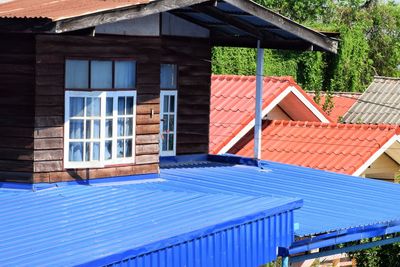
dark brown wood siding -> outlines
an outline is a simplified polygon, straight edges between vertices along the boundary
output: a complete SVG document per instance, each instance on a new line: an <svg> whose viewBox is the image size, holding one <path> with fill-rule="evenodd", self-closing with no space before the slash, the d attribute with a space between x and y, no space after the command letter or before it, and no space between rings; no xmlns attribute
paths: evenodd
<svg viewBox="0 0 400 267"><path fill-rule="evenodd" d="M52 182L127 175L149 173L157 173L159 158L158 154L159 114L160 38L154 38L103 36L89 37L50 35L39 35L36 42L37 58L36 73L35 122L34 173L34 182ZM100 168L72 170L65 170L63 166L64 102L64 64L67 57L74 57L90 59L103 58L111 59L120 58L131 58L137 61L137 115L136 138L136 151L135 164L115 166ZM154 115L150 116L153 109Z"/></svg>
<svg viewBox="0 0 400 267"><path fill-rule="evenodd" d="M178 65L178 89L177 154L208 153L208 143L211 63L211 48L208 40L191 38L106 36L36 35L6 35L0 44L0 103L0 180L5 181L44 182L54 182L149 173L157 173L159 166L159 127L160 63L172 63ZM128 58L135 59L137 63L137 76L136 149L135 164L128 164L86 169L65 169L63 165L64 149L64 71L65 59L70 57L90 59L103 58L107 59Z"/></svg>
<svg viewBox="0 0 400 267"><path fill-rule="evenodd" d="M192 38L163 37L162 45L162 63L178 64L178 105L177 128L177 139L176 152L178 155L183 154L208 153L209 131L209 114L210 96L211 74L211 48L208 39Z"/></svg>
<svg viewBox="0 0 400 267"><path fill-rule="evenodd" d="M0 181L21 182L32 182L33 158L34 95L35 77L35 53L34 36L29 34L0 34L0 141Z"/></svg>

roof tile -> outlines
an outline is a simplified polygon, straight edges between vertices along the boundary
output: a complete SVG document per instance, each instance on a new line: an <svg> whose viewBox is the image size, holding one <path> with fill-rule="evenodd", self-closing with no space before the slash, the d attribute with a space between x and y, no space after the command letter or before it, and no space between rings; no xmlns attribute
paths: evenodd
<svg viewBox="0 0 400 267"><path fill-rule="evenodd" d="M262 159L308 167L338 172L348 174L352 174L358 169L377 151L388 141L399 132L399 127L391 125L371 125L328 123L293 121L271 121L268 126L263 129L262 136ZM252 156L254 143L254 139L245 144L241 147L237 154L243 156Z"/></svg>
<svg viewBox="0 0 400 267"><path fill-rule="evenodd" d="M210 153L217 154L225 146L247 125L254 119L255 99L255 91L256 81L255 76L225 75L212 75L211 92L210 119ZM316 103L297 85L292 77L264 77L263 104L263 110L269 105L282 93L291 86L295 87L318 111L326 117L328 117ZM302 107L295 107L300 109L305 107L303 104Z"/></svg>
<svg viewBox="0 0 400 267"><path fill-rule="evenodd" d="M111 9L124 8L141 4L147 4L151 0L82 0L78 1L74 0L61 0L57 1L51 0L11 0L4 3L0 3L0 18L46 18L54 21L78 16L96 13L102 11Z"/></svg>
<svg viewBox="0 0 400 267"><path fill-rule="evenodd" d="M376 77L371 84L358 100L344 116L343 121L347 123L358 123L391 124L400 125L400 78Z"/></svg>

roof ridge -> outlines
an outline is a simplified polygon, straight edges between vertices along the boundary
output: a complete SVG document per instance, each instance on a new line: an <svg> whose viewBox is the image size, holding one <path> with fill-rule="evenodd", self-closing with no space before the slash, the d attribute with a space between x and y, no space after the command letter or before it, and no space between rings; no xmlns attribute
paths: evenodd
<svg viewBox="0 0 400 267"><path fill-rule="evenodd" d="M361 95L364 93L360 92L346 92L336 91L332 91L334 92L330 92L334 95ZM314 94L317 92L315 91L305 91L309 94ZM323 95L327 94L327 92L323 91L321 91L320 94Z"/></svg>
<svg viewBox="0 0 400 267"><path fill-rule="evenodd" d="M374 80L377 79L391 80L395 80L400 81L400 77L395 77L381 76L374 76Z"/></svg>
<svg viewBox="0 0 400 267"><path fill-rule="evenodd" d="M231 79L237 78L245 80L251 79L255 79L256 77L256 75L246 75L228 74L212 74L211 77L212 80L216 80ZM265 75L264 77L263 75L264 82L266 79L270 79L278 81L287 81L291 83L296 83L296 82L292 76L269 76Z"/></svg>
<svg viewBox="0 0 400 267"><path fill-rule="evenodd" d="M366 129L393 130L394 130L396 134L400 134L400 126L396 125L388 124L350 124L330 122L330 123L310 121L297 121L277 120L272 120L270 124L270 125L281 126L292 126L305 127L303 128L310 127L315 127L338 128L345 128L350 129L355 128L355 129L359 128Z"/></svg>

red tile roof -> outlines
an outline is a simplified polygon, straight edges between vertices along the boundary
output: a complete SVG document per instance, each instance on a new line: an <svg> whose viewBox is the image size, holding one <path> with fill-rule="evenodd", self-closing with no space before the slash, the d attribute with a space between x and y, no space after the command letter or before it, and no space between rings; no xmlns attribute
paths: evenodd
<svg viewBox="0 0 400 267"><path fill-rule="evenodd" d="M150 2L150 0L79 0L81 1L73 0L8 0L4 1L0 1L0 17L7 18L47 18L54 21L62 19L80 16L95 13L102 11L133 6L140 4L145 4Z"/></svg>
<svg viewBox="0 0 400 267"><path fill-rule="evenodd" d="M209 149L211 153L217 154L223 148L241 131L254 119L255 105L255 92L256 80L255 76L221 75L213 75L211 87L210 136L210 145ZM275 99L289 87L294 86L323 116L328 117L317 104L315 104L311 97L300 88L295 82L292 77L264 77L263 104L263 109L270 105ZM308 109L302 104L294 103L286 106L288 106L301 115L301 110ZM310 120L319 121L318 117L308 115L305 119Z"/></svg>
<svg viewBox="0 0 400 267"><path fill-rule="evenodd" d="M330 118L335 122L339 122L339 121L344 115L358 99L361 95L361 93L345 93L335 92L332 96L332 100L334 105L332 109L329 114ZM319 103L320 103L321 108L325 102L326 96L325 94L321 94ZM311 96L314 97L314 93L310 93Z"/></svg>
<svg viewBox="0 0 400 267"><path fill-rule="evenodd" d="M264 128L262 134L262 159L313 168L343 173L352 175L355 172L390 139L399 133L399 127L390 125L380 125L346 124L290 121L272 121L269 125ZM240 149L236 154L244 156L253 156L254 141L249 134L251 140Z"/></svg>

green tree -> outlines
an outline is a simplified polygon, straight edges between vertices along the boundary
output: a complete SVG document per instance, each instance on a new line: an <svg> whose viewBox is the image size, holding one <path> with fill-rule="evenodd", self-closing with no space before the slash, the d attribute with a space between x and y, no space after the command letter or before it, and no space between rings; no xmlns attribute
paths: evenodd
<svg viewBox="0 0 400 267"><path fill-rule="evenodd" d="M340 44L338 56L316 52L306 52L302 53L296 52L273 50L266 50L265 75L293 76L304 89L316 91L322 90L333 91L364 91L375 75L400 77L400 9L400 5L393 2L374 0L258 0L257 2L288 17L318 30L340 32ZM253 75L255 71L255 49L243 49L215 48L213 59L213 72L217 74L236 74Z"/></svg>

